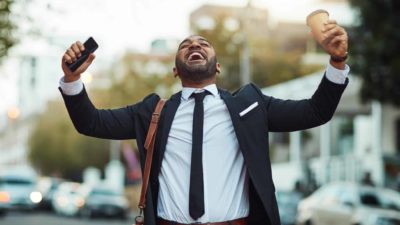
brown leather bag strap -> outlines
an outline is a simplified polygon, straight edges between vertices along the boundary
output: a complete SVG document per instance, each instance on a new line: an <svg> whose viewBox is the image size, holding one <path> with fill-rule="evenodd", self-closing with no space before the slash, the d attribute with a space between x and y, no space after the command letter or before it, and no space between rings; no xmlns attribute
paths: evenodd
<svg viewBox="0 0 400 225"><path fill-rule="evenodd" d="M144 147L147 150L143 176L141 192L139 204L138 206L140 210L140 214L142 214L143 210L145 207L145 200L148 184L150 173L153 155L154 145L156 133L157 131L158 123L162 109L166 101L165 99L160 99L152 115L151 123L150 124L146 138Z"/></svg>

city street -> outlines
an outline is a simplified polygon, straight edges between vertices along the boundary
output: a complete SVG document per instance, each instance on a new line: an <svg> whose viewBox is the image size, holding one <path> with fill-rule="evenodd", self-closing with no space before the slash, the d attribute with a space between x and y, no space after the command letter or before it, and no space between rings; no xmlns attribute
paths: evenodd
<svg viewBox="0 0 400 225"><path fill-rule="evenodd" d="M58 216L50 212L34 212L30 213L22 212L10 212L3 217L0 217L0 225L41 225L45 224L60 225L128 225L133 224L133 218L128 220L120 220L114 219L102 218L90 219L92 220L78 218L66 217Z"/></svg>

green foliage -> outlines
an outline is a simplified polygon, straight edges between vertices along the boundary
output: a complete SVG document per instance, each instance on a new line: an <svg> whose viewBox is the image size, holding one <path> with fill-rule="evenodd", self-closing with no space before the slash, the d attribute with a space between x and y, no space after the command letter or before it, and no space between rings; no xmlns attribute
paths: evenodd
<svg viewBox="0 0 400 225"><path fill-rule="evenodd" d="M269 86L306 75L322 68L319 66L306 66L301 64L301 58L304 53L304 49L294 48L287 51L282 51L278 44L278 40L274 40L270 38L257 38L251 35L251 33L246 33L250 50L250 61L251 81L261 87ZM202 29L195 26L193 28L195 33L207 38L215 48L218 60L222 66L222 71L218 78L218 86L230 90L234 90L241 86L240 71L240 56L242 48L242 44L243 34L241 30L234 31L226 29L223 22L229 15L221 15L216 19L214 29Z"/></svg>
<svg viewBox="0 0 400 225"><path fill-rule="evenodd" d="M16 40L15 39L12 35L13 30L15 29L15 25L12 22L10 18L10 14L11 14L10 10L12 3L13 5L13 0L1 0L0 3L0 63L2 58L6 56L10 47L11 47L15 44Z"/></svg>
<svg viewBox="0 0 400 225"><path fill-rule="evenodd" d="M140 101L146 96L153 92L157 92L162 97L166 98L170 96L172 87L179 79L174 79L172 73L162 74L141 74L134 65L134 64L137 59L133 59L128 53L111 70L106 72L112 83L111 87L107 90L91 90L93 97L93 99L97 106L101 108L119 107L131 104ZM172 70L173 57L171 55L170 59L162 63L165 67L169 67L171 72ZM143 64L148 63L149 59L142 61ZM122 70L118 69L120 66Z"/></svg>
<svg viewBox="0 0 400 225"><path fill-rule="evenodd" d="M251 46L252 50L251 65L252 77L252 81L260 87L264 87L276 84L307 75L321 69L319 65L316 66L302 65L301 58L305 52L301 49L295 49L288 51L280 51L276 43L276 40L253 40Z"/></svg>
<svg viewBox="0 0 400 225"><path fill-rule="evenodd" d="M351 5L359 12L358 19L358 25L354 27L354 31L350 36L351 42L350 47L352 71L361 76L363 81L361 92L361 97L364 102L373 99L394 104L398 106L400 105L400 28L398 24L400 20L400 2L397 0L367 0L350 0Z"/></svg>
<svg viewBox="0 0 400 225"><path fill-rule="evenodd" d="M46 112L39 117L29 139L30 152L29 153L29 158L32 164L44 175L52 175L75 179L79 178L83 169L88 166L98 167L102 168L108 159L108 141L92 138L82 136L77 133L74 128L65 109L65 107L62 101L49 102Z"/></svg>

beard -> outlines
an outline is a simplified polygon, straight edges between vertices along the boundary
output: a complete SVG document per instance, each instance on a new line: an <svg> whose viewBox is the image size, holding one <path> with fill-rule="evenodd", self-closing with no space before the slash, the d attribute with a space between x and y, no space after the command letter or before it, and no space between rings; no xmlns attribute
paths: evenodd
<svg viewBox="0 0 400 225"><path fill-rule="evenodd" d="M217 60L215 55L207 60L206 64L198 65L189 65L185 63L181 60L177 58L175 60L175 65L178 73L181 78L192 81L197 82L203 81L208 79L211 78L216 75L217 71L217 66L216 68Z"/></svg>

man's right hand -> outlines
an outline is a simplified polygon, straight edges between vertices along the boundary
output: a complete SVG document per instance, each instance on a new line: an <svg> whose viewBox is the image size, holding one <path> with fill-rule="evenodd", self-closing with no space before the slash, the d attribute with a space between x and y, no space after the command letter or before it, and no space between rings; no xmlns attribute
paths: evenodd
<svg viewBox="0 0 400 225"><path fill-rule="evenodd" d="M91 53L86 61L78 68L73 72L69 69L66 63L72 63L76 61L78 57L80 57L82 52L85 50L84 46L81 42L77 41L78 42L73 43L70 48L67 49L62 58L62 62L61 62L63 73L64 71L64 82L69 83L67 82L72 82L77 80L80 79L81 74L86 71L86 70L91 64L95 57L96 56L92 53Z"/></svg>

